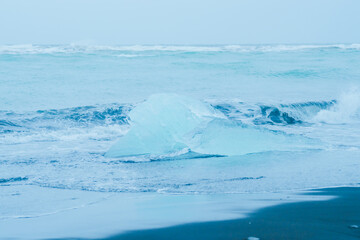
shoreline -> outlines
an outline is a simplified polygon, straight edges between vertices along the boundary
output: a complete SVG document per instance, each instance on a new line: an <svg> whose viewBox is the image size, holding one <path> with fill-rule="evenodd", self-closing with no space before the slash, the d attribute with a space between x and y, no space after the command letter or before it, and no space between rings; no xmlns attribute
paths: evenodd
<svg viewBox="0 0 360 240"><path fill-rule="evenodd" d="M315 189L310 191L305 195L318 195L335 196L336 198L324 201L311 201L287 203L263 208L249 214L246 218L242 218L233 220L217 221L185 224L169 227L145 230L130 231L104 239L111 240L150 239L184 239L188 240L195 239L246 239L253 237L260 239L291 239L295 240L306 239L326 240L337 239L360 239L360 187L338 187L336 188L329 188Z"/></svg>

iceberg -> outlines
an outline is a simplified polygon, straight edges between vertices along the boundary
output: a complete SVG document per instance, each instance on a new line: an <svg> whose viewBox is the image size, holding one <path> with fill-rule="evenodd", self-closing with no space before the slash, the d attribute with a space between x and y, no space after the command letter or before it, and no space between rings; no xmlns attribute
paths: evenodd
<svg viewBox="0 0 360 240"><path fill-rule="evenodd" d="M117 141L107 152L104 156L115 158L139 156L147 156L151 158L157 158L161 156L173 156L177 154L191 153L195 153L207 155L239 155L264 151L281 150L291 150L294 141L299 141L299 138L281 133L245 125L240 122L235 122L228 119L219 111L213 108L211 105L192 98L175 94L157 94L151 96L144 102L136 106L129 114L131 122L131 127L128 133Z"/></svg>

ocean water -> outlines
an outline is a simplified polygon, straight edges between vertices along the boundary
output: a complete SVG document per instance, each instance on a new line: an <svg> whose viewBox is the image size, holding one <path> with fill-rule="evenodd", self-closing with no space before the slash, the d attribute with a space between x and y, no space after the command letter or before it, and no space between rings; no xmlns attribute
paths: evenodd
<svg viewBox="0 0 360 240"><path fill-rule="evenodd" d="M333 45L162 46L122 46L32 45L0 46L0 190L32 186L49 189L62 189L89 192L200 195L250 193L269 193L335 186L359 186L360 180L360 48L358 44ZM19 212L2 206L0 212L4 217L17 216ZM11 201L16 195L0 191L2 202Z"/></svg>

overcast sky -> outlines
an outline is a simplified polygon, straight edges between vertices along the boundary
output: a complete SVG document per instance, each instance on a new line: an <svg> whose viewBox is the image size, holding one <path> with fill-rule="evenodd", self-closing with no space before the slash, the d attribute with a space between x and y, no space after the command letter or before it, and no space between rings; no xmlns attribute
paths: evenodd
<svg viewBox="0 0 360 240"><path fill-rule="evenodd" d="M99 44L224 44L321 43L360 43L360 0L0 0L0 44L47 44L70 43Z"/></svg>

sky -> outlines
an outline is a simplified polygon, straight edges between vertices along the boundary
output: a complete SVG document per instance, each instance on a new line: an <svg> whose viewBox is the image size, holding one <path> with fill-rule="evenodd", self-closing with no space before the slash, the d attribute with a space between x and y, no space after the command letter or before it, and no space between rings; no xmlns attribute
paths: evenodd
<svg viewBox="0 0 360 240"><path fill-rule="evenodd" d="M234 44L305 44L360 43L360 0L354 0L0 0L0 44L65 44L69 43L88 44Z"/></svg>

